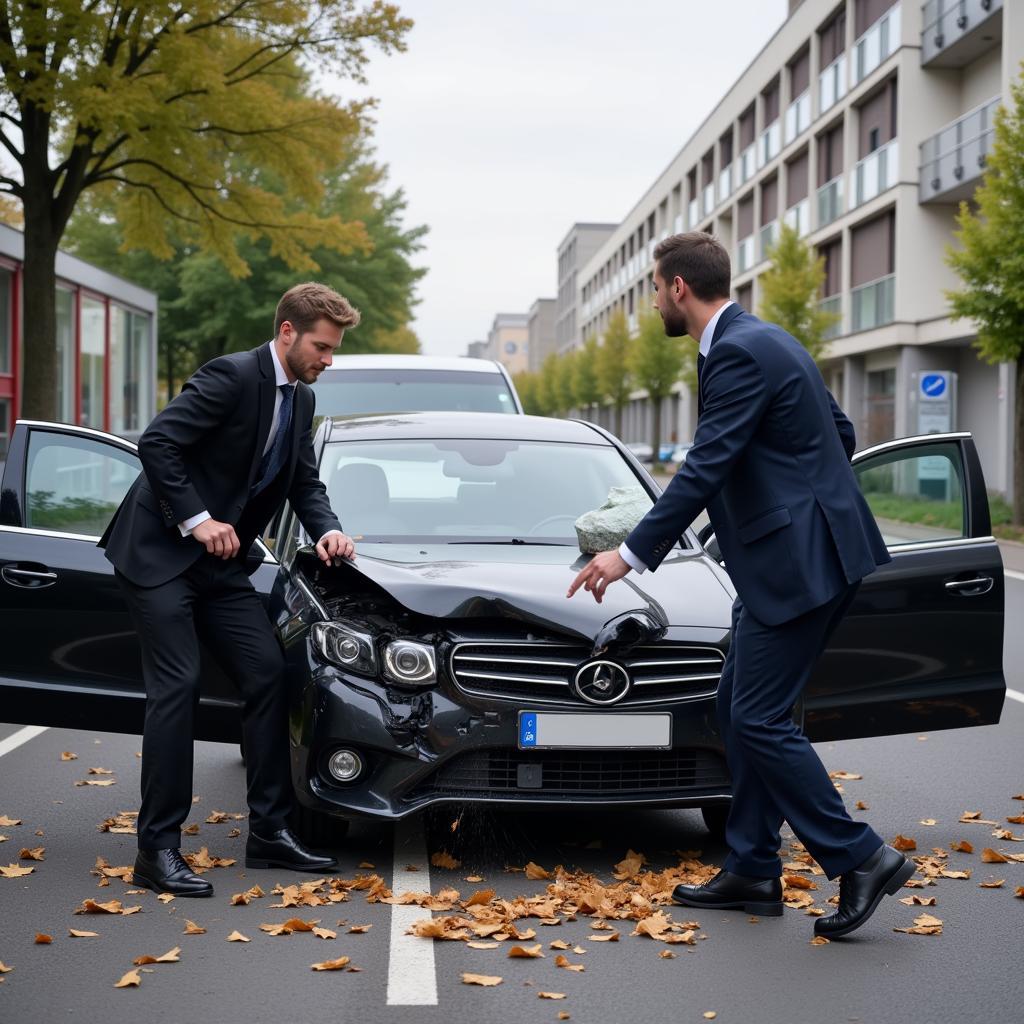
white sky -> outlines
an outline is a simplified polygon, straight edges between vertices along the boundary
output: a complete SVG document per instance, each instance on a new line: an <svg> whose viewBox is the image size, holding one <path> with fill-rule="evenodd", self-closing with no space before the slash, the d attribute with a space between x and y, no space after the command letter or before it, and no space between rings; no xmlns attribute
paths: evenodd
<svg viewBox="0 0 1024 1024"><path fill-rule="evenodd" d="M575 221L620 222L784 20L788 0L514 0L397 0L402 13L415 20L405 54L373 57L368 69L368 92L379 99L375 136L378 160L390 166L390 185L404 188L408 202L406 224L426 224L431 228L417 263L430 269L419 285L414 327L427 354L462 355L471 341L486 338L495 312L527 312L535 298L556 296L556 247ZM341 83L339 94L353 96L352 83Z"/></svg>

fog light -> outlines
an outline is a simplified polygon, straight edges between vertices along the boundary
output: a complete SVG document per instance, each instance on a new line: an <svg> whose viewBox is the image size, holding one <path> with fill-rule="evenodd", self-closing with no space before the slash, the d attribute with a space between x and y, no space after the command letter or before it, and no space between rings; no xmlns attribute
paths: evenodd
<svg viewBox="0 0 1024 1024"><path fill-rule="evenodd" d="M335 752L330 758L328 764L328 769L333 778L342 782L350 782L357 778L363 771L363 762L357 753L351 750L343 749Z"/></svg>

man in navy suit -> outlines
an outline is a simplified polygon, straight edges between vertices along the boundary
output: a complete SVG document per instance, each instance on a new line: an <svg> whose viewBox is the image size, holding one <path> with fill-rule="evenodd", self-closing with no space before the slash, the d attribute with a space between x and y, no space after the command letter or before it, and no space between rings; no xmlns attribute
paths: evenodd
<svg viewBox="0 0 1024 1024"><path fill-rule="evenodd" d="M853 426L834 400L807 350L780 328L757 319L729 300L730 262L725 248L707 232L693 232L665 238L655 249L654 289L667 336L698 339L698 422L692 449L659 499L618 550L598 553L573 581L568 597L583 585L600 602L607 585L633 571L655 570L699 512L706 507L735 590L730 647L717 693L718 715L734 789L725 835L730 851L722 870L704 886L677 886L676 902L700 908L735 908L770 916L782 915L780 829L784 819L830 878L841 877L839 910L815 921L815 933L831 938L850 933L869 917L885 894L894 894L913 873L914 865L884 842L868 825L851 820L816 752L792 718L793 709L825 645L852 602L863 577L891 559L849 464L855 448Z"/></svg>

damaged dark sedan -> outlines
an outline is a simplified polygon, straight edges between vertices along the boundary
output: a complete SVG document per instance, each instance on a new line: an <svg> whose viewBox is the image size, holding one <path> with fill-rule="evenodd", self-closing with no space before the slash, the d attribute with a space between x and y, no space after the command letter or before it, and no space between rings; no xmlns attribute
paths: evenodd
<svg viewBox="0 0 1024 1024"><path fill-rule="evenodd" d="M568 601L565 590L587 558L580 551L575 521L625 489L641 510L656 499L658 487L627 449L603 429L583 422L496 414L423 413L323 421L314 440L320 472L343 526L357 541L358 559L329 569L315 558L294 516L286 509L252 557L253 583L264 597L286 653L291 691L292 770L303 832L314 842L334 838L355 815L393 820L440 801L559 806L563 803L701 808L709 828L721 830L731 788L715 716L714 695L728 645L732 586L711 538L682 529L676 549L657 571L616 583L600 606L585 592ZM889 441L856 455L855 469L894 558L868 578L823 659L797 713L812 740L825 740L996 723L1003 703L1003 577L978 456L969 433L953 433ZM7 721L132 732L141 729L143 698L137 644L111 570L94 542L140 468L131 443L84 428L22 421L13 435L0 501L0 631L5 656L0 686ZM238 740L238 698L216 664L208 664L196 726L200 739Z"/></svg>

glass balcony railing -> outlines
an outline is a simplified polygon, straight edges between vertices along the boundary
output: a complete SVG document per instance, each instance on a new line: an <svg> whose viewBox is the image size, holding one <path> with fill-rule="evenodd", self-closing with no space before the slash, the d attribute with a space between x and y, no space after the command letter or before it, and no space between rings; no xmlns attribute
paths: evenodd
<svg viewBox="0 0 1024 1024"><path fill-rule="evenodd" d="M837 318L833 324L825 330L823 337L830 340L839 336L843 333L842 322L841 318L842 312L842 295L836 295L822 299L819 303L819 308L824 312L835 314Z"/></svg>
<svg viewBox="0 0 1024 1024"><path fill-rule="evenodd" d="M834 61L819 74L819 114L824 113L843 97L847 90L846 54L842 53Z"/></svg>
<svg viewBox="0 0 1024 1024"><path fill-rule="evenodd" d="M807 90L793 101L786 110L785 121L784 144L787 145L793 141L809 127L811 111L810 104L810 94Z"/></svg>
<svg viewBox="0 0 1024 1024"><path fill-rule="evenodd" d="M688 208L688 230L696 230L700 216L698 199L695 197L689 201Z"/></svg>
<svg viewBox="0 0 1024 1024"><path fill-rule="evenodd" d="M757 168L763 167L778 154L780 147L781 130L779 121L777 120L763 130L759 137L757 149Z"/></svg>
<svg viewBox="0 0 1024 1024"><path fill-rule="evenodd" d="M994 138L994 117L1002 98L998 96L965 114L920 145L919 184L919 197L922 202L939 197L950 198L968 198L961 193L973 191L973 184L983 175ZM959 196L950 196L955 191Z"/></svg>
<svg viewBox="0 0 1024 1024"><path fill-rule="evenodd" d="M890 323L894 320L894 308L895 274L890 274L851 290L852 331L856 332L870 329Z"/></svg>
<svg viewBox="0 0 1024 1024"><path fill-rule="evenodd" d="M893 139L857 163L852 173L852 187L851 191L852 207L856 207L893 187L898 179L898 140Z"/></svg>
<svg viewBox="0 0 1024 1024"><path fill-rule="evenodd" d="M805 198L788 209L785 213L783 219L784 223L794 229L801 238L810 232L810 205L809 200Z"/></svg>
<svg viewBox="0 0 1024 1024"><path fill-rule="evenodd" d="M995 22L989 20L1002 13L1003 0L927 0L922 7L921 64L927 65L934 61L938 67L962 67L976 60L981 53L1000 45L1000 33L995 31Z"/></svg>
<svg viewBox="0 0 1024 1024"><path fill-rule="evenodd" d="M759 247L758 258L763 261L768 258L768 254L777 239L778 229L778 221L776 220L761 226L759 233Z"/></svg>
<svg viewBox="0 0 1024 1024"><path fill-rule="evenodd" d="M702 193L702 216L706 217L713 211L715 204L714 182L710 182L704 186Z"/></svg>
<svg viewBox="0 0 1024 1024"><path fill-rule="evenodd" d="M854 45L854 60L853 65L854 85L859 83L901 46L900 32L901 26L900 4L892 7L859 38Z"/></svg>
<svg viewBox="0 0 1024 1024"><path fill-rule="evenodd" d="M733 165L730 163L721 170L718 177L718 187L717 200L720 204L731 195L733 175L732 176Z"/></svg>
<svg viewBox="0 0 1024 1024"><path fill-rule="evenodd" d="M753 142L740 153L739 160L739 184L745 183L752 177L756 170L755 163L755 144Z"/></svg>
<svg viewBox="0 0 1024 1024"><path fill-rule="evenodd" d="M817 194L817 227L823 227L837 219L844 212L843 185L843 176L839 175L819 188Z"/></svg>
<svg viewBox="0 0 1024 1024"><path fill-rule="evenodd" d="M736 265L737 273L741 274L750 269L754 264L754 235L749 235L738 242L736 254Z"/></svg>

